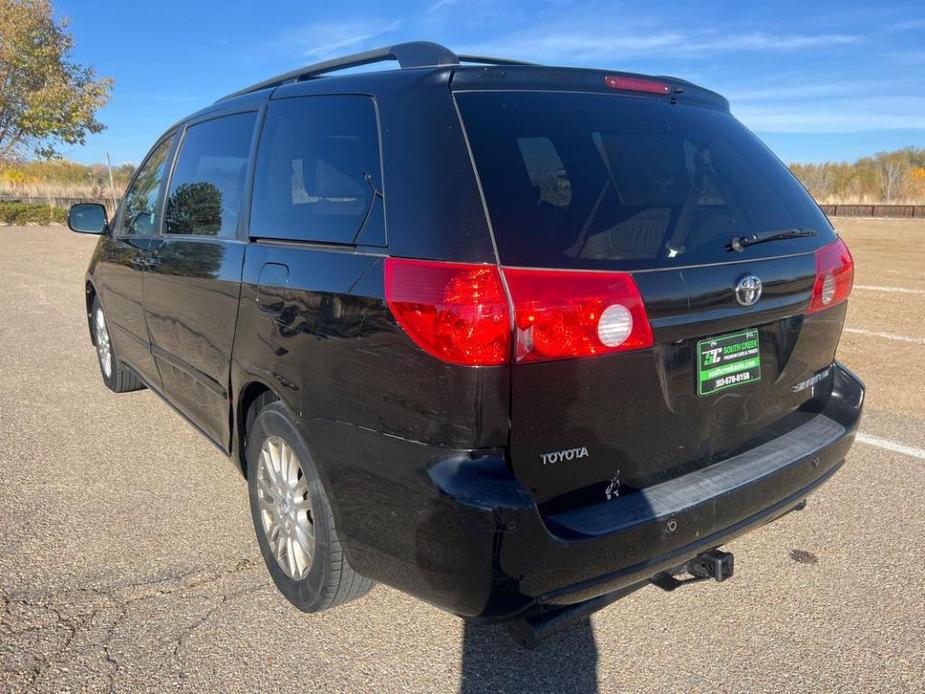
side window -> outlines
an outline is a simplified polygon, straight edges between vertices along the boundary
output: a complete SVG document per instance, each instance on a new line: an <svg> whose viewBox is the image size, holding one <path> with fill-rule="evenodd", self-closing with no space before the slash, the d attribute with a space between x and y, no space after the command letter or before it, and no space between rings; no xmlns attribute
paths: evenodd
<svg viewBox="0 0 925 694"><path fill-rule="evenodd" d="M145 162L125 195L116 235L148 236L154 233L155 229L157 203L168 161L176 136L172 134L156 147Z"/></svg>
<svg viewBox="0 0 925 694"><path fill-rule="evenodd" d="M206 235L233 238L236 234L239 216L243 208L245 180L256 114L252 112L220 117L191 126L186 131L171 181L166 203L164 232L170 234Z"/></svg>
<svg viewBox="0 0 925 694"><path fill-rule="evenodd" d="M373 100L366 96L337 95L283 99L271 102L258 153L250 222L251 235L272 238L353 244L367 226L381 226L382 205L377 203L381 193L378 127Z"/></svg>

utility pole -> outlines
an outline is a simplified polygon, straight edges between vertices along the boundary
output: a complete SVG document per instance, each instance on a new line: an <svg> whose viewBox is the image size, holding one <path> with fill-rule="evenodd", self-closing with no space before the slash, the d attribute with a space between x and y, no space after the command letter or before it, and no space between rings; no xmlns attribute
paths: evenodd
<svg viewBox="0 0 925 694"><path fill-rule="evenodd" d="M112 203L112 214L115 215L117 205L112 170L111 159L108 151L106 154L107 159L108 169L110 184Z"/></svg>

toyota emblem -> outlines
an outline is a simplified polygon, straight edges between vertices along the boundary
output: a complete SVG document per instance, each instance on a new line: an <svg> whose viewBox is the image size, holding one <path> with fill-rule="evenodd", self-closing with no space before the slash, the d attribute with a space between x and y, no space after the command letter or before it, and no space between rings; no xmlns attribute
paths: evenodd
<svg viewBox="0 0 925 694"><path fill-rule="evenodd" d="M762 294L762 281L756 276L752 274L748 274L741 277L737 282L735 288L735 296L738 303L743 306L748 307L752 306L757 303Z"/></svg>

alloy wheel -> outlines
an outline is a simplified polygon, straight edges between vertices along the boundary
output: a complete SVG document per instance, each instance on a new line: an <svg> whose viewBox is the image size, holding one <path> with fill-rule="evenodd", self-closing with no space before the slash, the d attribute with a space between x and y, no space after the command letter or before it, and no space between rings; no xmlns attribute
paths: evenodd
<svg viewBox="0 0 925 694"><path fill-rule="evenodd" d="M112 376L112 349L108 330L102 309L97 307L94 317L94 325L96 346L101 367L106 377L109 378Z"/></svg>
<svg viewBox="0 0 925 694"><path fill-rule="evenodd" d="M315 530L313 522L311 498L308 482L295 452L285 440L277 436L269 436L264 442L260 452L257 470L257 498L263 530L271 550L279 566L290 579L302 580L311 569L315 546Z"/></svg>

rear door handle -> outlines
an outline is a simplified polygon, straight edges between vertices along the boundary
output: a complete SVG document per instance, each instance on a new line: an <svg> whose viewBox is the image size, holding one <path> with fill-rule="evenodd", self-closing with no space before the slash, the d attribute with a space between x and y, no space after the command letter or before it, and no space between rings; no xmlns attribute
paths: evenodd
<svg viewBox="0 0 925 694"><path fill-rule="evenodd" d="M261 311L272 314L280 314L283 310L285 303L285 292L288 282L288 266L277 263L266 263L261 267L256 288L256 301Z"/></svg>

